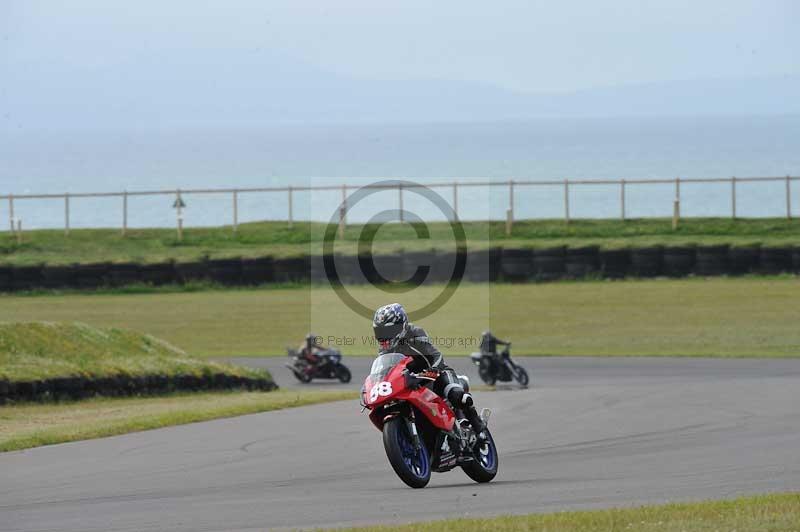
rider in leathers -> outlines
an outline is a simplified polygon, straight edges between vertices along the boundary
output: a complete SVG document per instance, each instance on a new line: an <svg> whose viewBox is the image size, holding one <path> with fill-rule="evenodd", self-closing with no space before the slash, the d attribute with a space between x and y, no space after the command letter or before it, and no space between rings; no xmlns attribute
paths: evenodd
<svg viewBox="0 0 800 532"><path fill-rule="evenodd" d="M495 336L489 330L482 332L480 347L482 354L489 355L495 358L498 358L497 345L510 346L512 343L501 340Z"/></svg>
<svg viewBox="0 0 800 532"><path fill-rule="evenodd" d="M475 408L472 396L465 391L454 370L444 363L442 354L432 343L423 329L409 322L406 313L400 304L394 303L379 308L374 315L373 324L376 339L380 342L379 354L392 353L400 353L415 358L408 366L409 371L424 377L428 370L434 379L432 389L436 394L449 400L453 406L461 410L481 440L486 436L483 432L485 426Z"/></svg>

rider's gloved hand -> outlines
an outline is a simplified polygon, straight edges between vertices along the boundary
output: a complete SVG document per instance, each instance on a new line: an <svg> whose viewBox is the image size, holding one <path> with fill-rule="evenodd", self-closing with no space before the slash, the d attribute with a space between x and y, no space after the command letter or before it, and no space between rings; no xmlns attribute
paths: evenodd
<svg viewBox="0 0 800 532"><path fill-rule="evenodd" d="M432 382L438 377L438 372L431 370L427 370L418 374L408 371L405 372L405 377L406 385L409 389L415 390Z"/></svg>

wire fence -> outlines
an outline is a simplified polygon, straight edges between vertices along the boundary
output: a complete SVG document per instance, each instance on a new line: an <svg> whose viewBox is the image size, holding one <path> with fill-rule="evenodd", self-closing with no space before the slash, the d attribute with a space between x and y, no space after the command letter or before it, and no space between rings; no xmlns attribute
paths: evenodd
<svg viewBox="0 0 800 532"><path fill-rule="evenodd" d="M287 208L286 222L290 228L295 221L300 221L296 214L296 194L321 191L340 192L342 205L346 206L348 194L358 188L381 189L396 193L396 204L402 220L405 192L416 187L425 187L434 190L450 204L454 217L460 218L459 204L460 190L481 187L493 193L506 193L508 202L505 212L506 229L510 232L519 203L525 201L524 192L537 187L554 187L561 190L563 219L566 223L582 214L575 212L571 203L584 187L607 187L612 190L610 201L618 206L618 218L624 220L630 217L629 194L632 188L661 186L660 193L663 197L663 185L674 186L674 196L669 199L674 224L681 218L682 186L700 184L720 184L729 187L728 193L716 189L714 201L727 201L729 217L736 218L741 215L737 210L738 186L747 183L784 183L783 190L771 190L769 196L779 195L785 204L783 215L790 220L793 215L793 182L800 180L798 176L776 177L678 178L671 179L564 180L527 180L521 179L474 181L444 181L424 183L413 183L406 181L379 181L369 184L307 185L276 187L173 189L88 193L46 193L40 194L0 195L0 210L6 204L10 232L22 234L23 219L14 213L18 203L36 200L61 200L63 204L63 229L68 235L71 227L71 201L75 199L98 198L118 201L120 230L124 236L129 228L130 203L133 198L160 196L171 198L175 214L175 225L181 238L183 231L185 200L188 196L222 196L229 206L228 218L234 232L238 230L240 203L243 196L265 193L284 197ZM339 209L339 224L343 227L346 223L346 209ZM649 198L650 202L664 202L663 198L656 200Z"/></svg>

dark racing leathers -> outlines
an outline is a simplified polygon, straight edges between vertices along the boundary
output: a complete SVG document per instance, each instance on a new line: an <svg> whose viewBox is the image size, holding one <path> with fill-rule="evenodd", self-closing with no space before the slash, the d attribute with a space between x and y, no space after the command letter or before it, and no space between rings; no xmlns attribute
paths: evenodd
<svg viewBox="0 0 800 532"><path fill-rule="evenodd" d="M501 340L490 333L483 335L481 342L480 347L482 354L490 355L497 358L497 346L502 345L507 346L511 343Z"/></svg>
<svg viewBox="0 0 800 532"><path fill-rule="evenodd" d="M475 408L472 396L465 391L455 371L444 363L442 354L431 342L424 330L409 323L401 337L392 344L386 347L381 347L379 354L394 352L413 357L414 361L408 365L408 369L416 374L432 369L438 372L438 376L433 383L432 389L436 394L449 400L453 406L461 410L476 432L480 433L483 429L483 424Z"/></svg>

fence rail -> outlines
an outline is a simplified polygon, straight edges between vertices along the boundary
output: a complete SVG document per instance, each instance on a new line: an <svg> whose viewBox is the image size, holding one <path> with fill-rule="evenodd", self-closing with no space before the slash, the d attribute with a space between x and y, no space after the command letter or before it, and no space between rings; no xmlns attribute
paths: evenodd
<svg viewBox="0 0 800 532"><path fill-rule="evenodd" d="M291 185L283 187L247 187L225 188L171 189L110 192L16 194L0 195L0 203L7 202L9 224L12 233L22 233L21 220L15 217L14 204L18 200L59 199L64 200L64 230L68 235L70 228L70 200L78 198L122 198L122 234L126 233L128 226L128 199L132 197L153 196L171 196L175 197L176 221L179 237L182 237L183 222L182 215L182 197L189 195L205 195L230 194L232 203L232 225L235 232L238 225L238 208L240 195L251 193L283 193L287 194L288 214L287 223L291 226L294 220L293 195L298 192L329 191L341 190L343 203L349 191L363 188L374 189L397 190L400 212L403 205L403 190L420 187L452 189L451 205L457 218L459 208L458 195L459 189L474 187L508 188L508 208L506 212L507 231L511 230L514 221L515 203L515 189L519 187L563 187L563 215L566 222L571 221L570 192L574 187L606 185L619 187L620 219L627 219L626 196L629 186L665 185L674 184L675 189L673 217L674 224L680 218L681 184L730 183L730 214L732 218L737 218L737 184L763 182L785 182L785 217L792 219L792 181L800 181L800 176L786 176L779 177L739 177L705 178L609 179L588 180L584 179L541 180L519 179L475 181L436 181L428 183L376 183L361 185L346 184L330 185ZM345 213L341 212L340 225L345 224Z"/></svg>

